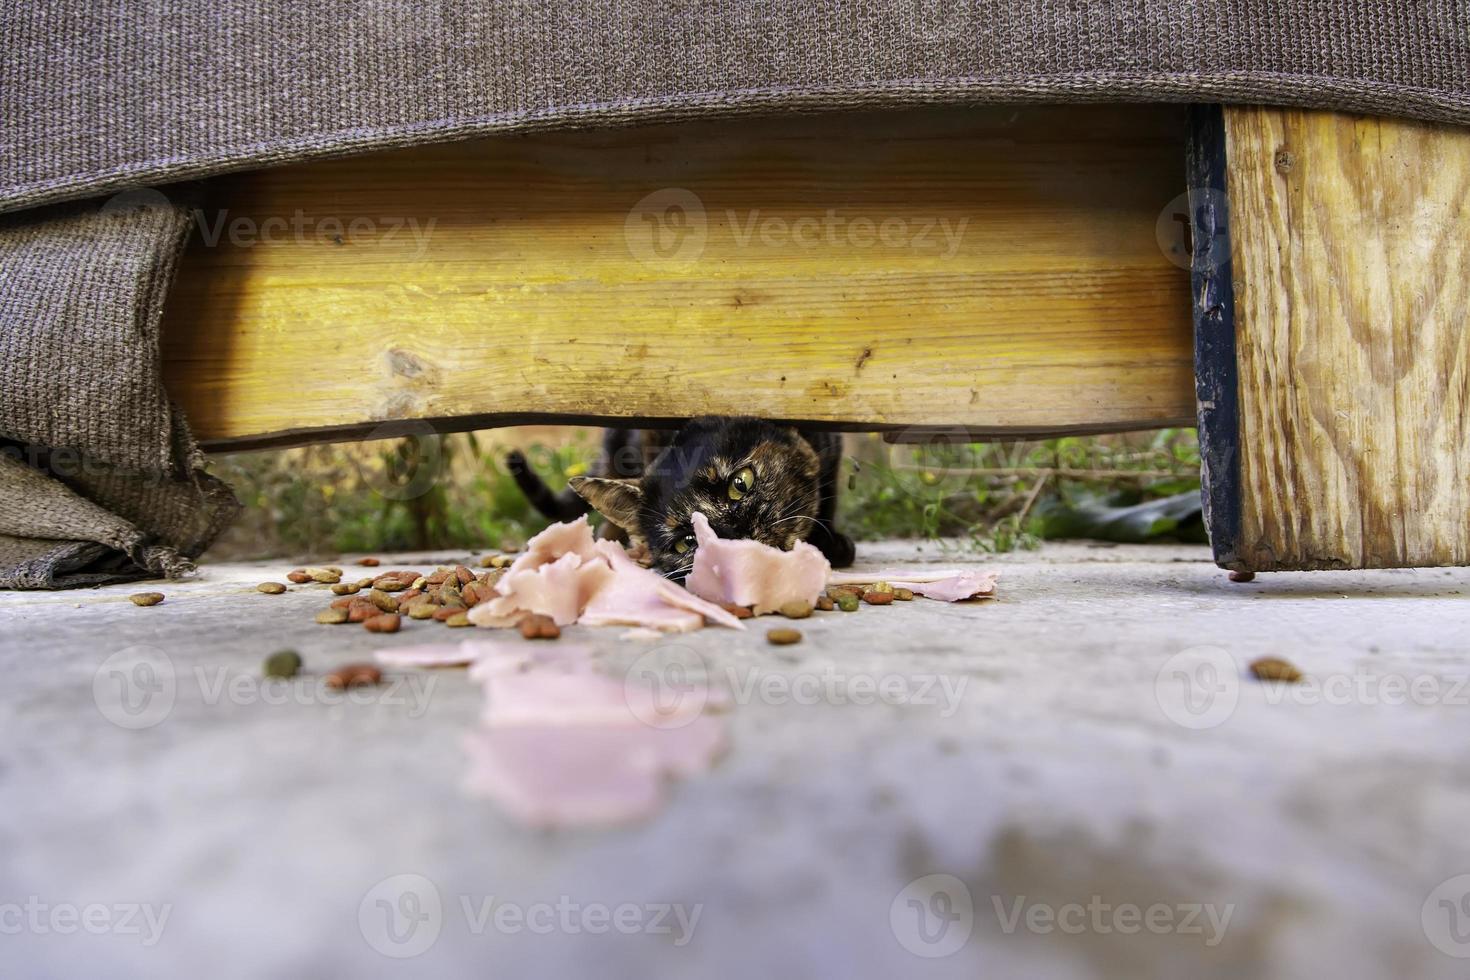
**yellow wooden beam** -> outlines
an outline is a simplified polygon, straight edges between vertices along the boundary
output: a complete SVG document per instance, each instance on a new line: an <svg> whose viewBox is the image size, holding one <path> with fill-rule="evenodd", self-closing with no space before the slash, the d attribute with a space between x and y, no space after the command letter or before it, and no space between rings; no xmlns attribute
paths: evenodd
<svg viewBox="0 0 1470 980"><path fill-rule="evenodd" d="M1194 414L1187 274L1155 232L1175 226L1167 207L1183 190L1183 121L1179 107L954 108L714 121L481 140L261 171L217 180L169 303L163 352L169 389L207 446L236 446L360 434L387 420L431 419L458 428L520 420L662 420L702 413L745 413L859 429L963 426L980 433L1104 430L1187 423Z"/></svg>
<svg viewBox="0 0 1470 980"><path fill-rule="evenodd" d="M1224 109L1239 387L1239 541L1232 546L1238 567L1257 569L1470 565L1470 131L1416 122L1297 110L1228 107Z"/></svg>

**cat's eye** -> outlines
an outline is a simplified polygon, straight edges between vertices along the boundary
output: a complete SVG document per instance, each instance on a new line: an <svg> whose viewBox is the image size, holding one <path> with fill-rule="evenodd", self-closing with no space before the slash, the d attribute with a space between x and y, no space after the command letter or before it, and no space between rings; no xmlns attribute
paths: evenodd
<svg viewBox="0 0 1470 980"><path fill-rule="evenodd" d="M688 534L674 542L673 547L676 553L681 554L685 554L694 547L696 543L696 537L692 534Z"/></svg>
<svg viewBox="0 0 1470 980"><path fill-rule="evenodd" d="M754 489L756 479L754 469L748 466L739 470L730 480L727 490L729 498L737 501L742 499Z"/></svg>

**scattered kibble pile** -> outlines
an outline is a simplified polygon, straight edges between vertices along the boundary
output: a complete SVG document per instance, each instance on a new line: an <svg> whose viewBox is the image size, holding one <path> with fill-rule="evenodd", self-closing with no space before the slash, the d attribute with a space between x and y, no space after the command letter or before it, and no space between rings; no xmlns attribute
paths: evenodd
<svg viewBox="0 0 1470 980"><path fill-rule="evenodd" d="M294 569L285 577L296 584L325 584L336 597L328 608L317 613L316 621L324 625L361 624L368 632L395 633L402 628L404 619L441 622L448 627L456 628L470 625L467 614L473 606L494 596L494 584L511 560L506 556L494 556L480 563L491 570L477 573L464 565L442 566L429 573L405 569L390 569L365 578L346 581L343 569L333 566ZM357 565L376 569L379 559L366 558L358 560ZM271 583L261 583L262 592Z"/></svg>

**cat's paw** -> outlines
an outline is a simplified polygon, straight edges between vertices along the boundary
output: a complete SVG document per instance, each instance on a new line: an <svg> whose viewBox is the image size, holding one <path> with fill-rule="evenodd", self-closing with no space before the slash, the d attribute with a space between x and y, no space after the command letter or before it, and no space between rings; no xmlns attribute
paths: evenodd
<svg viewBox="0 0 1470 980"><path fill-rule="evenodd" d="M820 528L809 539L810 543L817 547L835 569L851 566L855 558L855 545L851 538L841 532Z"/></svg>

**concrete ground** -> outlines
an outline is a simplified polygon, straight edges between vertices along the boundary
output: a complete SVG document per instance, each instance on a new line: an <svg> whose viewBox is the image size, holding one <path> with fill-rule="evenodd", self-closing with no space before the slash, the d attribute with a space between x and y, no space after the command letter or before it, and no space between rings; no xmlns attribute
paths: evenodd
<svg viewBox="0 0 1470 980"><path fill-rule="evenodd" d="M390 976L1169 977L1460 977L1470 968L1470 686L1470 570L1266 575L1251 584L1231 584L1199 548L1066 546L986 560L1003 571L999 602L952 605L922 601L812 617L795 648L717 629L651 644L619 639L621 630L567 630L598 645L613 673L641 658L700 654L717 684L732 689L731 749L711 772L674 786L660 816L632 827L555 832L526 830L462 790L462 735L475 726L482 696L461 670L410 672L350 701L327 697L309 676L292 687L260 684L263 655L290 645L317 671L381 648L464 634L417 622L393 637L311 622L326 600L319 588L265 597L252 584L284 573L283 565L214 565L149 609L126 601L139 586L54 594L0 594L0 659L6 685L0 750L0 960L10 976ZM1266 653L1289 657L1308 677L1292 689L1254 681L1243 668ZM865 549L866 561L954 563L954 556L897 544Z"/></svg>

